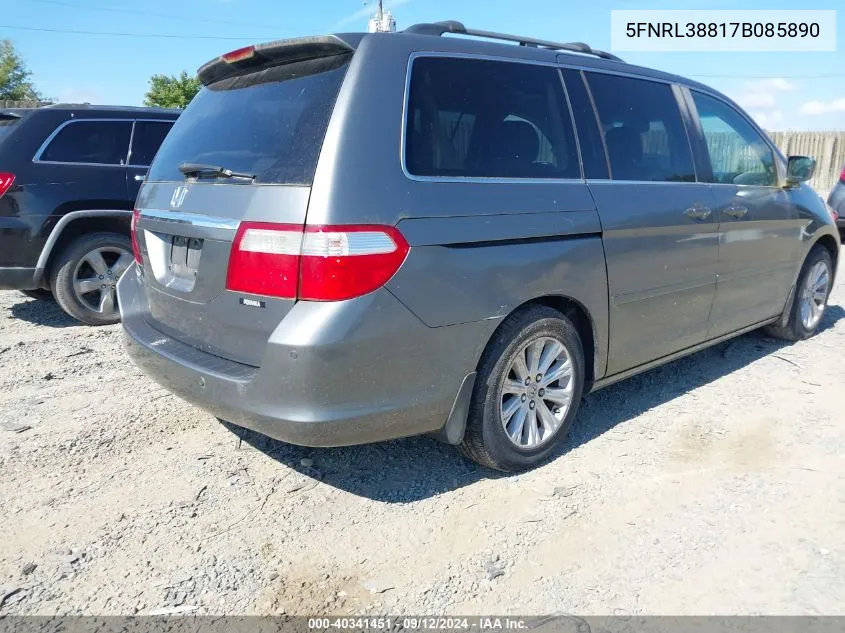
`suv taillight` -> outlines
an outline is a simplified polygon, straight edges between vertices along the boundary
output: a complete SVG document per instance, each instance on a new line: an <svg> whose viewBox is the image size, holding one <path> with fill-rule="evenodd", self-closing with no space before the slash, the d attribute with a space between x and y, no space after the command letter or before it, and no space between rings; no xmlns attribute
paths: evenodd
<svg viewBox="0 0 845 633"><path fill-rule="evenodd" d="M0 172L0 197L2 197L9 189L12 185L15 179L15 175L11 173L4 172Z"/></svg>
<svg viewBox="0 0 845 633"><path fill-rule="evenodd" d="M840 181L844 183L845 183L845 166L843 166L843 169L840 175Z"/></svg>
<svg viewBox="0 0 845 633"><path fill-rule="evenodd" d="M251 222L242 222L232 245L226 283L227 289L247 293L315 301L336 301L358 297L380 288L393 276L403 263L410 247L398 230L391 226L365 225L310 226L304 229L298 225Z"/></svg>
<svg viewBox="0 0 845 633"><path fill-rule="evenodd" d="M142 263L142 257L137 238L137 224L139 216L139 209L134 209L132 214L130 230L131 244L135 260L140 266Z"/></svg>

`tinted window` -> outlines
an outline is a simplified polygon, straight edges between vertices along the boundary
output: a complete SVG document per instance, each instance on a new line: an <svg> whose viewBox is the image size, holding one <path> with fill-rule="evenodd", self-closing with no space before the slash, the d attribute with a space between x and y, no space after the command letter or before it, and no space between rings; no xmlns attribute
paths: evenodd
<svg viewBox="0 0 845 633"><path fill-rule="evenodd" d="M422 57L415 60L412 72L406 134L405 165L411 174L427 176L530 178L581 178L571 120L557 69L527 64L468 59Z"/></svg>
<svg viewBox="0 0 845 633"><path fill-rule="evenodd" d="M140 121L136 121L132 138L132 147L129 160L130 164L135 165L147 166L151 164L152 160L164 139L172 126L172 123Z"/></svg>
<svg viewBox="0 0 845 633"><path fill-rule="evenodd" d="M128 121L89 121L79 120L70 123L63 127L41 155L40 159L44 161L121 165L126 163L132 123Z"/></svg>
<svg viewBox="0 0 845 633"><path fill-rule="evenodd" d="M611 177L616 180L695 182L695 175L689 143L676 99L669 85L651 81L597 73L586 73L604 134L611 167Z"/></svg>
<svg viewBox="0 0 845 633"><path fill-rule="evenodd" d="M19 116L5 115L0 112L0 142L11 133L20 120Z"/></svg>
<svg viewBox="0 0 845 633"><path fill-rule="evenodd" d="M569 69L563 69L562 71L579 138L580 151L586 178L597 179L607 179L609 175L605 151L595 112L585 85L585 79L580 71Z"/></svg>
<svg viewBox="0 0 845 633"><path fill-rule="evenodd" d="M711 162L715 182L722 183L763 185L770 186L776 185L778 180L774 154L771 148L747 120L726 104L718 100L693 91L693 98L699 115Z"/></svg>
<svg viewBox="0 0 845 633"><path fill-rule="evenodd" d="M184 162L201 163L225 167L234 171L256 175L256 182L295 184L311 184L327 126L351 56L344 55L280 65L222 80L202 89L180 116L167 136L154 160L149 173L149 180L183 180L184 176L177 168Z"/></svg>

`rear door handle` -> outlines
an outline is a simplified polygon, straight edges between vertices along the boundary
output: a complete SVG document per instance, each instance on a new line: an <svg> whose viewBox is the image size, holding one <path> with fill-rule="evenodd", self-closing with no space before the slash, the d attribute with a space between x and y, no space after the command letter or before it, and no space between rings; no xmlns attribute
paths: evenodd
<svg viewBox="0 0 845 633"><path fill-rule="evenodd" d="M732 206L724 209L723 213L732 217L737 218L741 218L746 215L748 211L747 208L739 206Z"/></svg>
<svg viewBox="0 0 845 633"><path fill-rule="evenodd" d="M711 209L704 207L695 206L687 209L684 213L690 218L699 220L703 220L709 217L711 213Z"/></svg>
<svg viewBox="0 0 845 633"><path fill-rule="evenodd" d="M134 180L139 182L143 182L145 178L145 176L140 174L136 174L134 177Z"/></svg>

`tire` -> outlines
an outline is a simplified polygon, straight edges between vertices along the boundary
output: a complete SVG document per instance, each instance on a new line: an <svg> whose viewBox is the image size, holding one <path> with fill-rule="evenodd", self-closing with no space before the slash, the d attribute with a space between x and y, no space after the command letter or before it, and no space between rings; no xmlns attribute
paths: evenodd
<svg viewBox="0 0 845 633"><path fill-rule="evenodd" d="M820 245L815 245L806 258L799 275L788 321L784 327L768 326L765 330L767 334L773 337L791 341L797 341L806 339L813 335L821 323L830 293L832 289L833 269L832 259L827 249ZM816 289L815 299L810 298ZM811 302L815 307L811 307Z"/></svg>
<svg viewBox="0 0 845 633"><path fill-rule="evenodd" d="M26 296L35 300L53 300L53 295L50 290L40 289L33 289L31 290L21 290L20 292Z"/></svg>
<svg viewBox="0 0 845 633"><path fill-rule="evenodd" d="M544 306L532 306L511 315L497 330L482 356L472 398L464 439L458 450L466 457L486 467L506 472L516 472L531 468L542 462L564 441L580 405L584 385L585 367L582 344L576 328L562 313ZM554 352L553 341L562 346L565 353L558 354L548 367L549 374L563 372L566 358L569 362L569 375L547 384L548 393L542 387L548 376L539 381L543 351L551 356ZM528 348L535 344L534 351L543 350L532 372ZM560 405L563 400L551 401L543 397L552 392L559 398L568 392L568 409ZM525 385L524 370L519 370L518 356L522 358L532 375L528 377L530 384ZM556 428L549 424L548 414L559 417Z"/></svg>
<svg viewBox="0 0 845 633"><path fill-rule="evenodd" d="M130 239L126 235L108 232L98 232L76 238L60 252L52 266L50 284L57 303L69 315L88 325L105 325L117 323L120 319L115 290L115 286L120 276L133 261Z"/></svg>

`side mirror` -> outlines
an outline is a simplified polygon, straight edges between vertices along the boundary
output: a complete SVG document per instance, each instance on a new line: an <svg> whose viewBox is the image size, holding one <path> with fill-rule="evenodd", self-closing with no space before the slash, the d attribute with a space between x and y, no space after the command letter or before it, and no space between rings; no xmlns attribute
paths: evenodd
<svg viewBox="0 0 845 633"><path fill-rule="evenodd" d="M791 156L788 158L786 182L787 186L793 186L803 182L809 181L813 176L815 172L817 162L814 158L803 156Z"/></svg>

